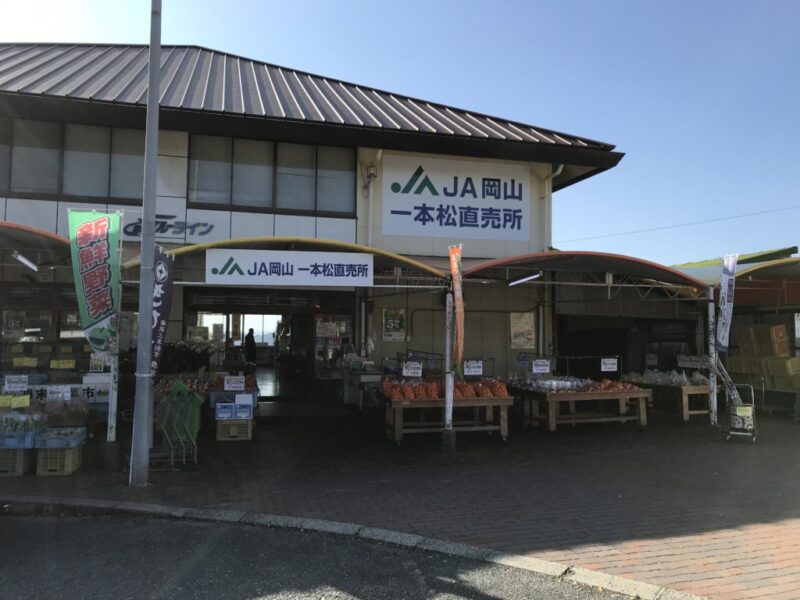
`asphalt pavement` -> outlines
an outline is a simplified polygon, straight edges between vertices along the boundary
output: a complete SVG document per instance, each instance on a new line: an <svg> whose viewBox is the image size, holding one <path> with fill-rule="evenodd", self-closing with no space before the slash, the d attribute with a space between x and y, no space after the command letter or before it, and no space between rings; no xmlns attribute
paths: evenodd
<svg viewBox="0 0 800 600"><path fill-rule="evenodd" d="M98 598L133 599L199 598L230 599L294 598L337 599L447 598L490 599L611 600L621 596L517 569L422 551L314 532L264 528L241 524L212 523L123 516L8 516L0 516L0 586L4 598L60 597L66 600Z"/></svg>

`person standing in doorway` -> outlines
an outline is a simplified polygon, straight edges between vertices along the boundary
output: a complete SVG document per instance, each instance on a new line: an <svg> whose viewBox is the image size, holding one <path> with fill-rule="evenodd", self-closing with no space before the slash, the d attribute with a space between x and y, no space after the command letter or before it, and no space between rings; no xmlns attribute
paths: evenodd
<svg viewBox="0 0 800 600"><path fill-rule="evenodd" d="M245 357L247 362L256 363L256 344L254 336L254 329L250 328L244 340L245 344Z"/></svg>

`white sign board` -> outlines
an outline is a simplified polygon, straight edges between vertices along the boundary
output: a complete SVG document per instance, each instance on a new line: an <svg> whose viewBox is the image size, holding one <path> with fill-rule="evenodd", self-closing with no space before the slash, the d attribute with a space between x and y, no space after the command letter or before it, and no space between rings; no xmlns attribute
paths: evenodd
<svg viewBox="0 0 800 600"><path fill-rule="evenodd" d="M206 253L206 266L205 279L207 283L227 285L278 286L354 286L369 287L373 285L373 255L363 253L286 251L270 250L208 249Z"/></svg>
<svg viewBox="0 0 800 600"><path fill-rule="evenodd" d="M418 361L407 361L403 362L402 369L402 373L403 377L413 377L417 378L422 377L422 363Z"/></svg>
<svg viewBox="0 0 800 600"><path fill-rule="evenodd" d="M28 383L28 375L6 375L4 379L4 384L3 388L5 393L23 393L27 391L29 386Z"/></svg>
<svg viewBox="0 0 800 600"><path fill-rule="evenodd" d="M72 390L70 385L48 385L47 388L47 400L56 399L60 399L64 401L71 401L71 394Z"/></svg>
<svg viewBox="0 0 800 600"><path fill-rule="evenodd" d="M235 404L240 405L253 405L253 394L235 394Z"/></svg>
<svg viewBox="0 0 800 600"><path fill-rule="evenodd" d="M486 161L473 161L405 154L384 153L382 164L382 231L384 235L450 238L454 240L473 239L502 239L506 241L529 241L531 224L530 167L526 165Z"/></svg>
<svg viewBox="0 0 800 600"><path fill-rule="evenodd" d="M483 376L483 360L464 360L464 376Z"/></svg>
<svg viewBox="0 0 800 600"><path fill-rule="evenodd" d="M245 391L245 376L224 376L224 391Z"/></svg>
<svg viewBox="0 0 800 600"><path fill-rule="evenodd" d="M649 367L657 367L658 363L658 355L654 353L648 353L646 356L646 366Z"/></svg>
<svg viewBox="0 0 800 600"><path fill-rule="evenodd" d="M601 372L614 372L618 371L618 358L614 357L610 358L601 358Z"/></svg>
<svg viewBox="0 0 800 600"><path fill-rule="evenodd" d="M551 372L551 363L549 359L534 359L532 362L532 373L537 374L547 374Z"/></svg>
<svg viewBox="0 0 800 600"><path fill-rule="evenodd" d="M677 365L679 368L694 369L707 369L709 366L707 357L681 355L677 355Z"/></svg>

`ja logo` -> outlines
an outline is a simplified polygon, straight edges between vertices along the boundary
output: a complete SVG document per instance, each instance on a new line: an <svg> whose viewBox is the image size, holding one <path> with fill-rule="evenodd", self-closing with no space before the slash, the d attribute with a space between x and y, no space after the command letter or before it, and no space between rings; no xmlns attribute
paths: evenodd
<svg viewBox="0 0 800 600"><path fill-rule="evenodd" d="M229 257L229 258L220 270L216 266L211 269L212 274L217 275L232 275L236 273L240 275L244 275L244 272L238 264L233 257Z"/></svg>
<svg viewBox="0 0 800 600"><path fill-rule="evenodd" d="M440 194L428 176L424 172L424 168L420 165L416 170L408 181L403 185L398 182L393 182L390 187L391 191L395 193L407 194L412 193L418 195L427 190L431 195L436 196Z"/></svg>

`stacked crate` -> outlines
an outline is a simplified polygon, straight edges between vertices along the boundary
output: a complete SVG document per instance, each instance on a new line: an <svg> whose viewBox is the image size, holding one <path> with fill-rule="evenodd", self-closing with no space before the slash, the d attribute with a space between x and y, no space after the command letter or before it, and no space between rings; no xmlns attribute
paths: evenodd
<svg viewBox="0 0 800 600"><path fill-rule="evenodd" d="M791 357L791 346L786 326L782 325L754 325L737 327L735 331L739 352L728 357L727 368L735 382L752 385L758 388L763 384L768 389L792 390L800 388L800 357Z"/></svg>

